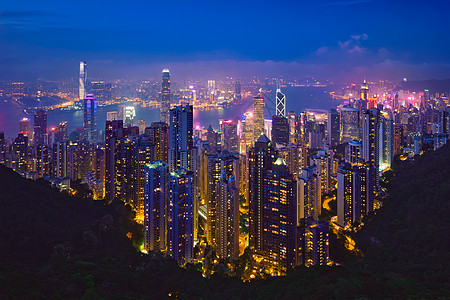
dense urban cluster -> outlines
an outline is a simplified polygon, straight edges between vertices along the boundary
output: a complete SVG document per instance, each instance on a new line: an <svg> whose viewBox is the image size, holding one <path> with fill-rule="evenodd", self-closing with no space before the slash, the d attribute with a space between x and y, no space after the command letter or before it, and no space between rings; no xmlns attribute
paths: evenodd
<svg viewBox="0 0 450 300"><path fill-rule="evenodd" d="M80 64L79 101L71 105L83 107L84 125L68 135L67 122L61 122L58 127L47 128L47 111L40 109L35 110L33 132L29 118L21 120L18 137L9 141L0 132L0 162L30 179L44 178L60 189L71 192L70 180L82 180L92 191L94 199L103 199L107 202L122 201L134 208L136 222L143 224L144 232L143 252L160 251L175 259L180 264L201 263L204 276L211 275L212 265L221 263L231 272L237 272L239 258L251 252L252 265L247 274L241 274L243 279L255 278L259 272L271 275L283 275L296 266L331 265L329 257L329 231L358 230L362 225L363 218L382 205L387 192L379 183L383 173L390 168L397 154L402 160L412 158L428 149L435 150L446 144L450 128L449 98L441 94L431 94L428 90L418 93L399 91L385 82L372 86L365 81L361 86L350 85L340 93L343 103L330 110L308 110L298 113L286 111L286 98L281 80L276 85L275 115L268 119L266 106L271 101L264 91L251 95L253 109L232 120L218 120L217 129L194 124L194 111L199 105L195 90L189 88L189 98L173 104L169 69L163 69L159 101L160 121L146 126L144 121L136 126L134 106L124 106L108 113L105 127L100 130L97 121L98 96L103 104L111 100L109 94L87 87L86 62ZM337 215L330 218L323 217L322 210L327 209L322 199L336 201ZM215 81L208 81L206 106L218 106L214 93ZM236 81L229 103L242 104L241 82Z"/></svg>

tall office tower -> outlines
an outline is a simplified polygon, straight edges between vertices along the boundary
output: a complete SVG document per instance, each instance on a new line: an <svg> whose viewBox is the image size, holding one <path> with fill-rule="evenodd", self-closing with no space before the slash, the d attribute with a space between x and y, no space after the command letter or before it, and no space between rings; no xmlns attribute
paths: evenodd
<svg viewBox="0 0 450 300"><path fill-rule="evenodd" d="M282 158L278 158L273 165L271 170L268 170L264 177L263 192L263 203L262 207L263 211L262 226L263 224L262 237L262 247L264 255L277 275L286 274L286 270L296 266L296 238L297 216L297 198L296 181L289 172L287 167Z"/></svg>
<svg viewBox="0 0 450 300"><path fill-rule="evenodd" d="M332 109L328 112L327 129L327 142L330 147L334 147L338 145L340 142L340 120L338 112L334 109Z"/></svg>
<svg viewBox="0 0 450 300"><path fill-rule="evenodd" d="M12 156L11 165L13 170L17 172L26 172L27 170L28 148L28 137L24 136L24 134L23 133L19 133L17 138L14 141L12 147Z"/></svg>
<svg viewBox="0 0 450 300"><path fill-rule="evenodd" d="M168 163L158 160L144 166L145 179L144 190L144 249L148 251L165 251L166 247L167 211L168 207L167 202L167 193Z"/></svg>
<svg viewBox="0 0 450 300"><path fill-rule="evenodd" d="M359 120L360 112L358 109L346 107L342 107L341 110L341 134L340 143L346 143L352 140L359 140Z"/></svg>
<svg viewBox="0 0 450 300"><path fill-rule="evenodd" d="M31 139L30 132L31 132L30 129L31 129L30 120L27 118L23 118L19 123L19 133L21 133L26 137L30 139Z"/></svg>
<svg viewBox="0 0 450 300"><path fill-rule="evenodd" d="M362 153L362 157L366 163L370 164L370 171L369 186L368 207L369 211L373 211L373 202L378 193L379 189L379 143L380 117L380 113L378 109L369 109L363 113L363 124Z"/></svg>
<svg viewBox="0 0 450 300"><path fill-rule="evenodd" d="M287 117L283 116L279 116L277 115L272 117L272 131L271 135L272 137L272 141L277 144L281 144L285 145L289 144L289 123Z"/></svg>
<svg viewBox="0 0 450 300"><path fill-rule="evenodd" d="M240 230L239 225L239 190L236 185L235 176L228 177L226 172L221 174L220 180L218 183L218 198L216 211L218 216L217 233L216 239L217 243L217 253L219 258L235 260L239 257L239 234Z"/></svg>
<svg viewBox="0 0 450 300"><path fill-rule="evenodd" d="M34 117L34 144L37 145L42 145L44 144L46 140L47 130L47 114L44 110L40 109L35 112Z"/></svg>
<svg viewBox="0 0 450 300"><path fill-rule="evenodd" d="M134 106L128 106L124 107L124 114L123 112L124 120L124 127L131 127L135 126L136 111Z"/></svg>
<svg viewBox="0 0 450 300"><path fill-rule="evenodd" d="M283 117L287 116L286 115L286 98L284 94L282 93L280 88L278 84L277 86L276 95L276 116Z"/></svg>
<svg viewBox="0 0 450 300"><path fill-rule="evenodd" d="M183 169L179 169L175 172L169 173L168 178L168 206L167 215L168 219L167 226L167 254L173 258L180 264L188 263L193 259L194 226L194 211L193 213L194 208L193 204L194 198L193 176L192 172Z"/></svg>
<svg viewBox="0 0 450 300"><path fill-rule="evenodd" d="M302 174L298 180L298 205L297 209L298 215L298 220L302 218L312 217L317 220L321 212L321 184L320 179L317 175L316 166L310 166L312 167L307 167L302 170Z"/></svg>
<svg viewBox="0 0 450 300"><path fill-rule="evenodd" d="M170 112L169 114L170 108L170 74L168 69L164 69L162 72L161 94L161 100L160 117L160 121L165 123L168 124L170 123Z"/></svg>
<svg viewBox="0 0 450 300"><path fill-rule="evenodd" d="M272 127L272 119L265 119L264 122L264 134L270 139L271 139Z"/></svg>
<svg viewBox="0 0 450 300"><path fill-rule="evenodd" d="M299 258L301 265L308 267L316 265L326 265L328 262L329 254L328 256L329 225L327 221L319 221L315 220L311 217L300 220L300 225L298 229L298 248L303 250L299 253L301 257Z"/></svg>
<svg viewBox="0 0 450 300"><path fill-rule="evenodd" d="M394 126L392 118L388 116L386 117L380 114L379 140L379 160L380 168L383 169L390 168L393 161L394 149Z"/></svg>
<svg viewBox="0 0 450 300"><path fill-rule="evenodd" d="M170 110L169 147L169 153L168 157L169 161L169 170L172 172L180 168L191 170L193 143L193 105L179 105Z"/></svg>
<svg viewBox="0 0 450 300"><path fill-rule="evenodd" d="M111 201L114 199L115 189L115 169L116 155L115 150L117 142L123 135L123 120L115 120L113 121L106 121L105 134L105 197L107 201Z"/></svg>
<svg viewBox="0 0 450 300"><path fill-rule="evenodd" d="M239 121L239 125L238 132L240 136L241 139L240 148L239 152L244 155L245 155L250 148L253 147L254 141L254 128L253 124L254 122L254 118L253 113L249 112L245 112Z"/></svg>
<svg viewBox="0 0 450 300"><path fill-rule="evenodd" d="M265 107L264 98L262 97L254 97L253 105L253 109L254 123L253 121L254 128L254 132L253 136L256 141L258 139L260 135L264 134L264 105Z"/></svg>
<svg viewBox="0 0 450 300"><path fill-rule="evenodd" d="M239 80L236 80L235 85L235 92L234 97L236 102L239 103L240 103L242 99L241 92L241 84Z"/></svg>
<svg viewBox="0 0 450 300"><path fill-rule="evenodd" d="M229 152L235 153L239 153L239 140L237 132L237 124L236 122L232 120L227 120L229 121L223 121L223 143L224 147L223 148Z"/></svg>
<svg viewBox="0 0 450 300"><path fill-rule="evenodd" d="M403 131L403 127L400 125L395 124L394 127L394 155L398 155L402 153L402 147Z"/></svg>
<svg viewBox="0 0 450 300"><path fill-rule="evenodd" d="M218 239L220 222L219 208L228 205L219 201L224 200L229 196L223 196L226 198L220 198L220 182L222 178L227 183L232 176L234 181L234 182L238 184L239 172L239 158L226 151L218 153L212 153L207 156L207 194L206 198L207 214L207 218L206 235L208 244L215 246L219 245ZM234 203L231 207L234 209ZM232 221L230 225L235 224ZM236 216L233 212L231 215ZM223 222L229 222L221 220ZM227 230L231 230L229 227Z"/></svg>
<svg viewBox="0 0 450 300"><path fill-rule="evenodd" d="M153 122L150 127L146 128L145 134L148 135L154 146L154 154L155 160L160 160L168 163L169 136L169 125L165 123L161 122Z"/></svg>
<svg viewBox="0 0 450 300"><path fill-rule="evenodd" d="M83 101L86 97L87 96L86 93L87 73L86 62L80 62L79 84L79 101Z"/></svg>
<svg viewBox="0 0 450 300"><path fill-rule="evenodd" d="M90 142L93 142L97 140L97 129L96 116L97 106L96 97L92 94L87 94L84 100L84 125L83 125L85 132L86 139Z"/></svg>
<svg viewBox="0 0 450 300"><path fill-rule="evenodd" d="M369 90L368 85L365 79L364 80L362 87L361 85L360 100L365 101L369 101Z"/></svg>
<svg viewBox="0 0 450 300"><path fill-rule="evenodd" d="M94 159L93 166L94 164L95 178L96 180L100 180L103 184L104 187L105 175L105 152L103 148L99 146L94 150Z"/></svg>
<svg viewBox="0 0 450 300"><path fill-rule="evenodd" d="M289 125L289 143L292 144L297 145L298 143L298 126L297 117L293 111L289 111L287 116Z"/></svg>
<svg viewBox="0 0 450 300"><path fill-rule="evenodd" d="M359 163L362 158L362 152L361 154L362 148L362 144L360 141L354 140L353 141L349 141L347 146L345 148L345 161L353 165L354 164Z"/></svg>
<svg viewBox="0 0 450 300"><path fill-rule="evenodd" d="M262 241L263 225L263 198L264 174L273 167L272 166L276 159L276 150L272 147L271 142L265 135L261 135L256 142L254 147L248 152L248 168L249 212L249 245L257 251L262 251L263 239Z"/></svg>

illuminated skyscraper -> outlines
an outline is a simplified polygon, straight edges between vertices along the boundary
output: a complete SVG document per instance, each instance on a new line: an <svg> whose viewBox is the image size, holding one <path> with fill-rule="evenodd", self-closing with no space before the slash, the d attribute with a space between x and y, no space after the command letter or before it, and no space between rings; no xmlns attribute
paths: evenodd
<svg viewBox="0 0 450 300"><path fill-rule="evenodd" d="M37 145L42 145L44 144L46 140L47 130L47 113L43 110L40 109L35 112L34 119L34 144Z"/></svg>
<svg viewBox="0 0 450 300"><path fill-rule="evenodd" d="M373 211L373 202L379 190L379 143L380 117L380 113L378 109L369 109L363 113L362 157L365 162L369 164L370 172L369 182L368 211Z"/></svg>
<svg viewBox="0 0 450 300"><path fill-rule="evenodd" d="M254 147L249 152L248 157L249 207L249 245L257 251L262 251L263 215L263 196L264 174L273 167L272 166L276 159L276 150L272 147L271 142L265 135L261 135L256 142Z"/></svg>
<svg viewBox="0 0 450 300"><path fill-rule="evenodd" d="M340 142L340 120L339 115L335 109L331 109L328 113L327 128L327 142L330 147L334 147L338 145Z"/></svg>
<svg viewBox="0 0 450 300"><path fill-rule="evenodd" d="M85 135L86 139L90 142L96 141L98 137L97 134L97 129L96 116L97 106L96 97L92 94L88 94L84 99L84 124L83 126L85 131Z"/></svg>
<svg viewBox="0 0 450 300"><path fill-rule="evenodd" d="M170 122L169 114L170 106L170 74L168 69L164 69L162 72L161 96L160 120L161 122L165 122L167 124L171 123Z"/></svg>
<svg viewBox="0 0 450 300"><path fill-rule="evenodd" d="M237 103L240 103L242 99L241 92L241 84L239 80L236 80L235 85L235 96L234 96Z"/></svg>
<svg viewBox="0 0 450 300"><path fill-rule="evenodd" d="M272 117L272 130L271 137L272 135L272 140L274 143L286 145L289 144L289 138L290 134L289 127L289 122L287 118L288 117L282 116L277 115Z"/></svg>
<svg viewBox="0 0 450 300"><path fill-rule="evenodd" d="M231 120L226 120L228 121L223 121L222 126L223 124L223 148L228 151L230 152L237 153L239 152L239 139L237 133L237 124L235 121Z"/></svg>
<svg viewBox="0 0 450 300"><path fill-rule="evenodd" d="M254 122L253 121L254 128L254 132L253 137L256 141L264 132L264 105L265 107L264 98L262 97L254 97L253 106L253 110Z"/></svg>
<svg viewBox="0 0 450 300"><path fill-rule="evenodd" d="M31 127L30 122L31 121L27 118L23 118L19 123L19 133L21 133L26 137L30 139L31 139L30 134Z"/></svg>
<svg viewBox="0 0 450 300"><path fill-rule="evenodd" d="M167 215L168 219L167 224L167 254L174 258L178 263L183 264L191 261L193 257L194 227L194 200L193 173L184 169L180 169L175 172L170 173L168 176L168 204Z"/></svg>
<svg viewBox="0 0 450 300"><path fill-rule="evenodd" d="M170 136L169 141L169 168L171 172L173 172L181 168L191 170L193 157L192 155L193 147L193 109L192 105L180 105L170 110L170 128L169 132Z"/></svg>
<svg viewBox="0 0 450 300"><path fill-rule="evenodd" d="M155 155L155 160L160 160L168 163L169 136L169 127L167 123L161 122L153 122L150 127L146 128L146 135L148 135L154 146Z"/></svg>
<svg viewBox="0 0 450 300"><path fill-rule="evenodd" d="M300 220L300 225L298 229L298 234L299 238L298 240L300 259L300 264L309 267L315 265L326 265L328 261L329 225L327 221L319 221L315 220L311 217Z"/></svg>
<svg viewBox="0 0 450 300"><path fill-rule="evenodd" d="M28 147L28 139L23 133L19 133L17 138L14 141L12 147L12 162L11 160L12 169L17 172L26 172L27 170Z"/></svg>
<svg viewBox="0 0 450 300"><path fill-rule="evenodd" d="M296 265L296 238L297 216L297 196L296 181L289 172L287 167L282 158L278 158L273 165L271 169L266 172L264 176L263 190L262 221L262 246L263 252L271 267L278 274L285 274L287 270Z"/></svg>
<svg viewBox="0 0 450 300"><path fill-rule="evenodd" d="M360 112L358 109L346 107L342 107L341 110L341 116L340 120L341 124L341 143L346 143L352 140L359 140L359 118Z"/></svg>
<svg viewBox="0 0 450 300"><path fill-rule="evenodd" d="M278 84L276 92L276 116L286 117L286 98L284 94L282 93L280 88Z"/></svg>
<svg viewBox="0 0 450 300"><path fill-rule="evenodd" d="M365 101L369 101L369 89L365 79L364 78L363 86L362 84L361 89L360 100Z"/></svg>
<svg viewBox="0 0 450 300"><path fill-rule="evenodd" d="M80 66L79 83L79 100L82 101L86 98L86 89L87 75L86 62L80 62Z"/></svg>
<svg viewBox="0 0 450 300"><path fill-rule="evenodd" d="M302 218L312 217L317 220L321 212L321 183L320 178L317 174L316 167L311 165L310 167L304 168L300 177L298 180L298 193L299 198L297 210L299 219Z"/></svg>
<svg viewBox="0 0 450 300"><path fill-rule="evenodd" d="M168 163L158 160L144 166L145 179L144 188L144 248L148 251L163 251L166 249L167 207L167 188Z"/></svg>

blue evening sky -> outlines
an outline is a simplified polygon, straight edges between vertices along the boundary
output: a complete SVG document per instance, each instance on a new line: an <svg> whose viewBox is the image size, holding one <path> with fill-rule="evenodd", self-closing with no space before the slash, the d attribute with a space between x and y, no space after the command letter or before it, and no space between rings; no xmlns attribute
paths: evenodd
<svg viewBox="0 0 450 300"><path fill-rule="evenodd" d="M271 76L316 74L331 78L362 76L397 79L406 76L414 79L450 77L450 24L448 20L450 1L341 0L295 1L213 1L133 1L33 1L1 0L0 5L0 80L42 77L52 79L75 76L78 61L87 60L90 75L100 78L143 78L158 77L162 67L167 66L183 76L212 76L213 74L243 76L254 74Z"/></svg>

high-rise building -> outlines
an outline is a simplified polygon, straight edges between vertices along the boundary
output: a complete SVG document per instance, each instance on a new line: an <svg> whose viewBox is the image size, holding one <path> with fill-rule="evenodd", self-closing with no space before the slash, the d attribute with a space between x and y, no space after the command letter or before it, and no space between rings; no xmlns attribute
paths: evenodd
<svg viewBox="0 0 450 300"><path fill-rule="evenodd" d="M14 141L12 147L12 156L11 165L13 170L17 172L26 172L27 170L28 147L28 137L24 136L24 134L23 133L19 133L17 138Z"/></svg>
<svg viewBox="0 0 450 300"><path fill-rule="evenodd" d="M30 132L31 132L31 128L30 121L29 119L24 117L19 123L19 133L21 133L26 137L30 139L31 139Z"/></svg>
<svg viewBox="0 0 450 300"><path fill-rule="evenodd" d="M82 101L86 98L87 94L86 93L87 73L86 62L80 62L79 84L79 100Z"/></svg>
<svg viewBox="0 0 450 300"><path fill-rule="evenodd" d="M106 121L105 136L105 197L107 201L111 201L114 199L115 191L115 170L116 158L117 154L115 151L118 141L123 135L123 120L115 120L113 121Z"/></svg>
<svg viewBox="0 0 450 300"><path fill-rule="evenodd" d="M272 137L272 141L277 144L281 144L285 145L289 144L289 122L287 118L288 117L276 115L272 117L272 131L271 135Z"/></svg>
<svg viewBox="0 0 450 300"><path fill-rule="evenodd" d="M194 197L193 176L192 172L183 169L179 169L175 172L169 173L168 178L168 204L167 215L168 219L167 226L167 254L174 258L178 263L183 264L191 261L193 257L194 227Z"/></svg>
<svg viewBox="0 0 450 300"><path fill-rule="evenodd" d="M238 131L240 135L240 148L239 152L244 155L246 154L249 149L253 146L254 142L254 125L253 127L254 118L253 113L249 112L245 112L239 121L239 127Z"/></svg>
<svg viewBox="0 0 450 300"><path fill-rule="evenodd" d="M45 142L47 138L46 139L47 131L47 114L44 110L40 109L35 112L34 117L34 144L37 145L43 145Z"/></svg>
<svg viewBox="0 0 450 300"><path fill-rule="evenodd" d="M354 164L359 163L362 158L362 152L361 154L362 148L362 144L360 141L354 140L353 141L349 141L347 146L345 148L345 161L353 165Z"/></svg>
<svg viewBox="0 0 450 300"><path fill-rule="evenodd" d="M139 134L142 135L146 132L145 131L146 125L145 120L138 120Z"/></svg>
<svg viewBox="0 0 450 300"><path fill-rule="evenodd" d="M394 125L394 155L398 155L402 153L402 147L403 131L403 127L400 125L396 125L398 124Z"/></svg>
<svg viewBox="0 0 450 300"><path fill-rule="evenodd" d="M257 251L262 251L263 215L263 200L264 174L273 167L272 166L276 159L276 150L272 147L271 142L265 135L261 135L256 142L254 147L249 151L248 158L248 180L249 184L248 188L249 192L249 245Z"/></svg>
<svg viewBox="0 0 450 300"><path fill-rule="evenodd" d="M329 256L328 254L329 234L329 225L327 221L318 221L311 217L300 220L300 225L298 229L298 246L300 258L299 259L301 265L308 267L316 265L327 265Z"/></svg>
<svg viewBox="0 0 450 300"><path fill-rule="evenodd" d="M85 135L86 139L90 142L92 142L96 141L98 137L97 134L97 127L96 118L97 106L96 97L92 94L88 94L84 99L84 124L83 126L85 131Z"/></svg>
<svg viewBox="0 0 450 300"><path fill-rule="evenodd" d="M223 121L223 148L229 152L235 153L239 153L239 140L237 132L237 125L235 121L231 120L226 120L228 121Z"/></svg>
<svg viewBox="0 0 450 300"><path fill-rule="evenodd" d="M273 165L271 169L267 171L264 177L263 192L262 245L263 252L271 267L277 275L286 274L286 270L296 266L296 238L297 216L297 198L296 181L289 172L287 167L282 158L278 158Z"/></svg>
<svg viewBox="0 0 450 300"><path fill-rule="evenodd" d="M342 107L341 110L341 116L340 120L341 124L341 134L340 143L346 143L352 140L359 140L359 118L360 112L358 109L347 107Z"/></svg>
<svg viewBox="0 0 450 300"><path fill-rule="evenodd" d="M379 142L380 120L380 113L378 109L368 109L363 114L363 125L362 148L362 157L366 163L370 164L369 191L369 208L368 206L369 211L373 211L373 202L378 193L379 189Z"/></svg>
<svg viewBox="0 0 450 300"><path fill-rule="evenodd" d="M301 175L298 180L298 208L297 206L298 219L312 217L317 220L321 212L321 184L320 177L317 176L316 166L311 166L303 169Z"/></svg>
<svg viewBox="0 0 450 300"><path fill-rule="evenodd" d="M169 168L171 172L173 172L181 168L191 170L194 158L192 152L194 147L193 142L193 105L179 105L170 110L170 128L169 132L170 136L169 141L169 153L168 157L169 161Z"/></svg>
<svg viewBox="0 0 450 300"><path fill-rule="evenodd" d="M68 140L68 136L67 121L64 121L60 122L54 133L55 137L54 138L56 142L64 142Z"/></svg>
<svg viewBox="0 0 450 300"><path fill-rule="evenodd" d="M394 149L394 127L393 120L388 116L380 115L379 139L379 160L380 168L385 169L390 167L393 161Z"/></svg>
<svg viewBox="0 0 450 300"><path fill-rule="evenodd" d="M153 122L150 127L146 128L146 135L148 135L154 146L155 155L154 153L155 160L160 160L168 163L169 136L169 125L163 122Z"/></svg>
<svg viewBox="0 0 450 300"><path fill-rule="evenodd" d="M119 119L118 117L118 113L117 111L113 111L111 112L107 112L107 121L114 121Z"/></svg>
<svg viewBox="0 0 450 300"><path fill-rule="evenodd" d="M58 142L53 143L51 159L50 164L50 173L52 177L67 177L68 173L68 159L67 144L66 142L62 142L56 141Z"/></svg>
<svg viewBox="0 0 450 300"><path fill-rule="evenodd" d="M327 127L327 142L330 147L334 147L337 146L340 142L340 120L338 112L334 109L332 109L328 112Z"/></svg>
<svg viewBox="0 0 450 300"><path fill-rule="evenodd" d="M225 244L234 243L234 235L227 236L223 230L240 231L234 227L237 216L234 210L237 209L239 204L234 202L238 200L238 191L234 189L238 187L239 183L237 179L239 176L239 157L225 151L217 153L213 152L207 156L207 194L206 198L207 214L207 221L206 232L207 240L209 244L217 247L221 247L220 257L228 257L231 253ZM230 184L230 177L233 177L234 188ZM227 215L230 220L220 220ZM223 224L227 224L227 228L220 228ZM228 206L232 211L224 211ZM223 201L233 201L233 203L226 203ZM223 239L219 240L219 235Z"/></svg>
<svg viewBox="0 0 450 300"><path fill-rule="evenodd" d="M168 163L158 160L144 166L145 177L144 192L144 248L148 251L163 251L166 249L167 225L167 197Z"/></svg>
<svg viewBox="0 0 450 300"><path fill-rule="evenodd" d="M285 117L286 115L286 98L284 94L282 93L280 88L278 84L276 92L276 116Z"/></svg>
<svg viewBox="0 0 450 300"><path fill-rule="evenodd" d="M227 176L227 172L223 172L218 183L218 198L216 211L218 216L217 220L218 222L217 227L216 246L218 257L227 259L236 260L239 256L239 234L240 230L239 225L239 190L234 176Z"/></svg>
<svg viewBox="0 0 450 300"><path fill-rule="evenodd" d="M254 120L253 124L254 128L254 132L253 136L256 141L262 133L263 135L264 133L264 106L265 106L263 97L254 97L253 106L253 112Z"/></svg>
<svg viewBox="0 0 450 300"><path fill-rule="evenodd" d="M162 72L161 96L160 120L160 121L169 124L170 120L169 109L170 111L170 74L168 69L164 69Z"/></svg>

